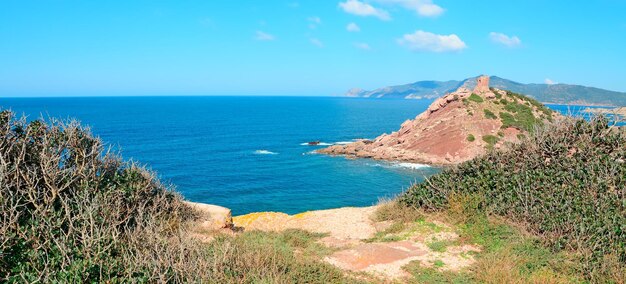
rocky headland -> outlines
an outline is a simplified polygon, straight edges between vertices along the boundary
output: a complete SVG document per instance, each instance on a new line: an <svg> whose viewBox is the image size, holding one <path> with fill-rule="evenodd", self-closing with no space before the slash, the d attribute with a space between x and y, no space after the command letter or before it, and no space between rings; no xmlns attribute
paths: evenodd
<svg viewBox="0 0 626 284"><path fill-rule="evenodd" d="M412 120L405 121L399 130L390 134L384 134L372 140L363 140L345 145L335 145L316 151L319 153L333 155L344 155L350 157L412 162L436 165L449 165L461 163L483 154L490 148L501 148L508 142L516 142L537 124L541 124L554 118L558 115L535 100L522 95L490 87L488 75L476 78L475 88L471 90L464 86L434 101L427 110Z"/></svg>
<svg viewBox="0 0 626 284"><path fill-rule="evenodd" d="M595 114L604 114L613 115L626 116L626 107L618 107L616 108L587 108L583 111L585 112Z"/></svg>

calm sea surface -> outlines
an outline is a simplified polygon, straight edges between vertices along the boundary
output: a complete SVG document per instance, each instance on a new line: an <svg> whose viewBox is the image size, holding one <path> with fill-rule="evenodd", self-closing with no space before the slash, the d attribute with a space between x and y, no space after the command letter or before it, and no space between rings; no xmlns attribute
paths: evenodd
<svg viewBox="0 0 626 284"><path fill-rule="evenodd" d="M91 127L93 133L119 150L125 159L132 159L156 171L164 182L173 184L186 198L192 201L222 205L231 208L235 215L258 211L277 211L289 213L346 206L364 206L376 203L379 199L399 194L413 182L419 182L439 169L410 164L392 163L364 159L356 160L312 154L310 152L322 146L301 145L309 141L319 141L330 144L348 142L360 138L372 138L398 129L402 122L417 115L426 109L432 101L410 100L379 100L336 98L280 97L100 97L96 98L0 98L0 107L28 116L32 119L42 117L74 118ZM549 106L561 111L568 111L566 106Z"/></svg>

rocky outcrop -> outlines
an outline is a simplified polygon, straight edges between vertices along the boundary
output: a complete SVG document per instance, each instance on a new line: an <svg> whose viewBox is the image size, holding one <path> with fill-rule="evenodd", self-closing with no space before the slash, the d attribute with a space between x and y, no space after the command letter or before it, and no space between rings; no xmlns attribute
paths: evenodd
<svg viewBox="0 0 626 284"><path fill-rule="evenodd" d="M583 111L585 112L595 114L613 115L626 116L626 107L618 107L616 108L587 108Z"/></svg>
<svg viewBox="0 0 626 284"><path fill-rule="evenodd" d="M198 223L198 229L209 231L224 229L231 229L233 225L233 221L232 217L231 210L227 208L215 205L206 204L191 202L186 201L185 203L193 209L199 214Z"/></svg>
<svg viewBox="0 0 626 284"><path fill-rule="evenodd" d="M402 124L399 130L390 134L384 134L371 141L360 141L345 145L336 145L316 151L320 153L334 155L344 155L352 157L400 161L405 161L438 165L449 165L463 162L485 153L488 148L501 147L507 142L516 142L527 131L518 125L512 125L504 118L517 116L517 106L527 109L531 112L532 122L548 120L555 114L535 102L522 96L495 89L489 87L489 76L482 76L477 79L473 90L463 87L434 101L426 111L419 115L413 120L408 120ZM509 103L516 108L506 107Z"/></svg>

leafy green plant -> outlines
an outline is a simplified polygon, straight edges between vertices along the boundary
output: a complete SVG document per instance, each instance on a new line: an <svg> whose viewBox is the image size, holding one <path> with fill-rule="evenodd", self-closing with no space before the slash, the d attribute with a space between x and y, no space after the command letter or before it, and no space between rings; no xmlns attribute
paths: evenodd
<svg viewBox="0 0 626 284"><path fill-rule="evenodd" d="M475 141L475 136L472 134L468 134L467 139L466 137L467 141L471 142Z"/></svg>

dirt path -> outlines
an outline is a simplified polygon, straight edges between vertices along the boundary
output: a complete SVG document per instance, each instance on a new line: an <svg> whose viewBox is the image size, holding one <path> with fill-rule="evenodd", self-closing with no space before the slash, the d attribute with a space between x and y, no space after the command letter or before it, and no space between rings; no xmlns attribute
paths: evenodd
<svg viewBox="0 0 626 284"><path fill-rule="evenodd" d="M372 222L372 216L376 210L377 206L358 208L350 207L328 210L313 211L292 215L282 213L268 212L253 213L233 218L233 222L236 227L246 230L279 231L287 229L300 229L317 233L325 233L329 235L320 240L323 244L337 249L334 253L326 257L325 261L345 270L360 272L367 272L388 279L399 279L410 276L402 267L414 261L418 261L420 266L429 267L434 267L443 271L457 271L467 267L474 263L474 258L470 252L479 252L479 247L467 245L459 245L458 236L450 226L442 223L426 220L408 224L399 230L390 230L391 222Z"/></svg>

